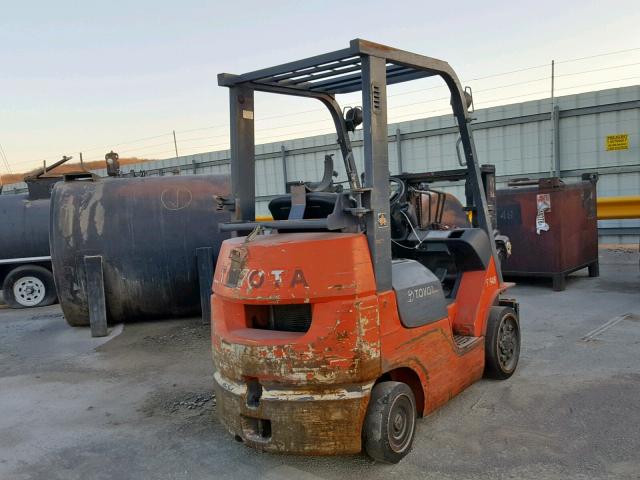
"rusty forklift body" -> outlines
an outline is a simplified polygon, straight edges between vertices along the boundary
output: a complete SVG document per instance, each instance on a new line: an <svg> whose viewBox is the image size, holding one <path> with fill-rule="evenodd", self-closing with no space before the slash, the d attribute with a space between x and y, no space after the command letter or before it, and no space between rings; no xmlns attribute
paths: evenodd
<svg viewBox="0 0 640 480"><path fill-rule="evenodd" d="M235 437L256 448L276 452L306 454L347 454L364 450L378 460L396 462L411 449L416 417L428 414L488 372L496 378L507 378L515 370L519 348L518 304L501 296L508 286L502 280L482 178L468 124L470 100L450 66L443 61L356 39L346 49L242 75L219 74L219 84L230 88L232 196L219 201L234 212L235 221L219 226L238 235L222 244L214 276L212 302L212 344L215 369L214 383L220 420ZM254 90L319 99L328 109L335 125L349 185L344 191L318 192L303 186L271 204L274 221L255 222ZM472 225L464 225L465 215L445 226L441 216L432 221L432 200L439 198L424 185L409 182L413 174L389 178L386 85L438 75L449 87L453 112L458 125L464 158L468 209L472 215ZM364 177L358 174L348 133L355 127L352 119L361 114L364 134ZM363 111L343 114L334 95L362 90Z"/></svg>

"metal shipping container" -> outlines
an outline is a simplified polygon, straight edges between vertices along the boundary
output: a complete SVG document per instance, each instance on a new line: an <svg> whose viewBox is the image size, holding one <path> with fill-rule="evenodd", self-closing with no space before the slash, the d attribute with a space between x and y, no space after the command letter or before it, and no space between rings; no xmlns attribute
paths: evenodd
<svg viewBox="0 0 640 480"><path fill-rule="evenodd" d="M584 174L581 181L568 184L556 177L510 182L508 188L497 190L498 216L497 220L499 232L509 237L512 245L512 255L501 265L504 276L549 277L553 278L553 288L557 291L564 290L566 275L584 268L588 268L589 276L598 276L598 239L596 209L596 188L597 176L592 174Z"/></svg>

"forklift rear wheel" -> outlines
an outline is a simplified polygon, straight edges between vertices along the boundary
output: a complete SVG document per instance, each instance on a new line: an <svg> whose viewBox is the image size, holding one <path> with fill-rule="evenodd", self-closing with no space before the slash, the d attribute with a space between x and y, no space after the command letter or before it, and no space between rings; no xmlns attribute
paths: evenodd
<svg viewBox="0 0 640 480"><path fill-rule="evenodd" d="M485 343L485 377L502 380L510 377L514 372L518 362L520 350L520 334L519 321L516 313L511 307L493 306L490 311L486 332Z"/></svg>
<svg viewBox="0 0 640 480"><path fill-rule="evenodd" d="M13 269L6 277L3 286L3 292L4 300L10 308L18 309L45 306L53 304L57 299L53 276L50 271L43 267L36 265L24 265Z"/></svg>
<svg viewBox="0 0 640 480"><path fill-rule="evenodd" d="M375 460L387 463L397 463L411 451L416 425L416 404L413 392L409 386L400 382L386 381L377 384L373 387L364 424L363 437L364 448L367 454Z"/></svg>

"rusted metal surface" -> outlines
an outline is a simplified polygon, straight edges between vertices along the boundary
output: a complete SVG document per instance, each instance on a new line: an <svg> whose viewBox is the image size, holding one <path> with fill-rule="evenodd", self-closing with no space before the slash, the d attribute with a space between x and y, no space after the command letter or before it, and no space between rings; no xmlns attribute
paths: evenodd
<svg viewBox="0 0 640 480"><path fill-rule="evenodd" d="M132 178L109 178L92 181L68 181L57 185L53 192L51 214L51 246L53 269L62 308L68 322L73 325L87 325L89 320L83 259L87 255L99 255L103 257L105 293L108 316L110 323L191 315L197 315L200 309L196 255L196 248L212 246L217 251L223 239L229 236L218 232L218 223L229 220L229 214L218 210L213 196L227 195L229 191L229 180L228 176L199 175L187 176Z"/></svg>
<svg viewBox="0 0 640 480"><path fill-rule="evenodd" d="M316 393L313 389L287 390L265 388L259 405L254 409L246 405L246 387L228 382L216 375L214 382L219 417L226 428L231 432L242 437L247 444L256 448L273 452L315 455L359 453L361 446L361 433L357 426L362 424L366 411L371 385L361 386L357 385L331 389L320 390ZM270 438L265 438L256 431L256 419L269 419L271 432Z"/></svg>
<svg viewBox="0 0 640 480"><path fill-rule="evenodd" d="M505 189L498 190L498 229L510 238L514 252L504 263L502 268L505 275L555 277L559 283L557 287L563 288L562 282L566 274L590 266L597 269L598 253L597 221L596 214L596 180L585 180L567 185L557 178L548 178L537 181L535 185L515 186Z"/></svg>

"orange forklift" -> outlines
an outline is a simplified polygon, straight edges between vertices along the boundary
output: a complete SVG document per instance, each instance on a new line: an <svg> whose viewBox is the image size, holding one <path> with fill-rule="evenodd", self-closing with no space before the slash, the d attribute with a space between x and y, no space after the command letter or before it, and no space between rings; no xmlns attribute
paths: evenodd
<svg viewBox="0 0 640 480"><path fill-rule="evenodd" d="M510 285L503 282L490 211L469 125L472 100L447 62L358 39L344 49L240 75L219 74L218 83L230 89L232 196L217 201L235 213L233 221L219 227L236 235L223 243L216 265L212 290L212 351L215 368L214 383L220 420L237 440L264 451L311 455L352 454L363 450L375 460L396 463L411 450L417 418L431 413L482 376L507 380L516 368L521 347L517 302L502 295ZM254 91L313 98L325 104L333 119L349 185L339 189L329 181L291 185L291 192L269 202L273 220L256 223L255 214ZM431 174L390 175L388 152L387 85L438 75L448 86L462 150L459 159L466 184L466 206L430 187ZM363 131L364 173L359 175L349 135L361 123ZM344 115L335 95L362 91L362 108L349 108Z"/></svg>

